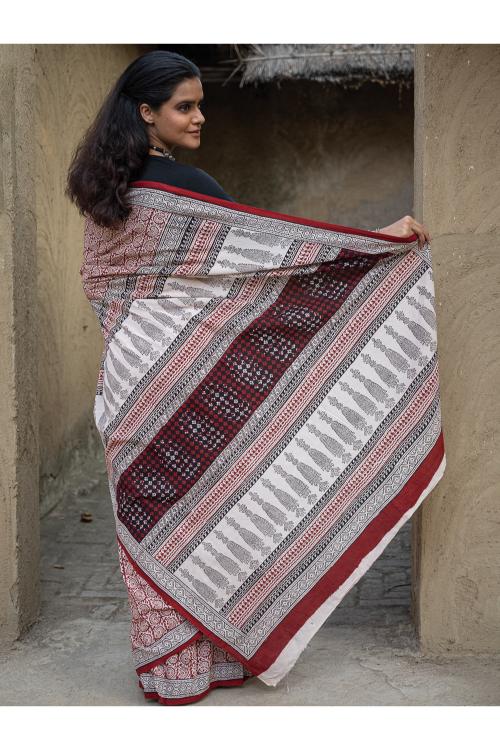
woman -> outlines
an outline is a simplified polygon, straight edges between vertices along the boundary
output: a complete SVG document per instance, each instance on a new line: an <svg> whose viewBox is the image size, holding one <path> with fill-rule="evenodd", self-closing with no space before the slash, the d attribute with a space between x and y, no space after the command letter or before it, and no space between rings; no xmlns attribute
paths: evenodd
<svg viewBox="0 0 500 750"><path fill-rule="evenodd" d="M123 200L129 181L133 179L146 179L161 182L216 197L232 200L214 179L198 168L176 162L174 152L178 149L197 150L201 144L201 131L205 121L201 106L203 95L200 70L190 61L174 52L154 51L137 58L121 75L90 129L82 141L70 167L67 193L83 214L91 209L95 220L108 227L116 218L123 219L127 213ZM408 215L376 231L406 238L416 232L421 243L431 238L425 226Z"/></svg>
<svg viewBox="0 0 500 750"><path fill-rule="evenodd" d="M374 233L288 217L236 203L208 173L176 161L176 149L199 149L205 119L200 71L192 62L173 52L153 51L133 61L119 78L77 150L69 171L67 193L86 217L84 287L101 324L105 340L93 413L104 444L117 527L119 560L131 607L131 641L139 682L146 696L167 704L195 702L216 686L241 685L252 673L273 685L286 673L317 628L373 560L373 554L346 562L357 545L345 550L342 578L322 577L303 610L299 606L268 628L259 651L234 606L229 615L224 608L248 585L264 585L266 554L296 532L316 500L308 482L325 492L363 443L359 435L370 433L369 419L381 420L395 400L388 391L400 392L402 375L415 377L410 359L430 368L434 343L431 335L409 317L411 308L397 309L387 328L404 349L409 360L374 338L400 373L399 380L365 351L361 356L379 372L383 387L366 376L360 363L352 374L368 389L363 395L354 380L342 382L330 396L348 421L333 420L330 437L309 421L309 440L297 439L307 461L294 461L300 475L292 477L274 460L274 483L263 475L263 495L250 489L233 516L234 497L242 491L244 464L232 479L231 496L194 545L179 536L200 517L204 500L214 510L221 495L211 494L229 475L251 419L255 421L312 341L337 323L368 283L394 271L409 248L422 249L430 238L426 227L408 215ZM380 539L367 529L370 546L379 552L426 494L420 480L418 497L405 489L410 505L398 509ZM414 303L430 321L430 268L423 255L411 255L423 294ZM430 347L425 358L398 327L405 324ZM256 293L268 301L250 315ZM425 481L426 486L436 480L438 463ZM323 446L331 452L331 463L320 453ZM260 351L258 366L247 355ZM341 392L361 415L341 401ZM343 244L334 247L331 240L340 237Z"/></svg>

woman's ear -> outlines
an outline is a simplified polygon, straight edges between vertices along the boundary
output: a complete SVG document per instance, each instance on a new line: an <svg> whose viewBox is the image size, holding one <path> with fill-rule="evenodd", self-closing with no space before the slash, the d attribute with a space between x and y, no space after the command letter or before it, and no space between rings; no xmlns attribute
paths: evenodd
<svg viewBox="0 0 500 750"><path fill-rule="evenodd" d="M145 103L141 103L139 107L139 111L143 120L148 124L153 124L152 113L152 111L149 105Z"/></svg>

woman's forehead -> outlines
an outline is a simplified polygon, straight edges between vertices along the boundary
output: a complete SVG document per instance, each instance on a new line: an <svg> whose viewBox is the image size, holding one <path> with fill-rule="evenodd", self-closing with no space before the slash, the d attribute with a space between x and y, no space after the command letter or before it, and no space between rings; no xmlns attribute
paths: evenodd
<svg viewBox="0 0 500 750"><path fill-rule="evenodd" d="M198 99L203 97L203 90L201 82L198 78L192 78L180 82L175 89L173 93L172 98L177 100L182 99Z"/></svg>

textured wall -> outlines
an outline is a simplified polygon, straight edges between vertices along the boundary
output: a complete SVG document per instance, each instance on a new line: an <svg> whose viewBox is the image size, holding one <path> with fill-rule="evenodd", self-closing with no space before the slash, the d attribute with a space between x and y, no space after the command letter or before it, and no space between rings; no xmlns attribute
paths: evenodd
<svg viewBox="0 0 500 750"><path fill-rule="evenodd" d="M34 49L29 45L0 45L0 275L0 435L0 644L9 644L35 620L38 614L39 600L38 414L37 362L36 239L34 164L35 160L33 103L35 88Z"/></svg>
<svg viewBox="0 0 500 750"><path fill-rule="evenodd" d="M64 482L69 476L73 483L85 482L85 476L74 478L97 436L93 427L92 409L99 357L102 350L102 338L95 315L83 293L79 272L83 249L83 221L74 205L64 195L67 171L73 150L95 115L105 95L115 79L138 53L134 45L36 45L37 82L36 110L37 180L37 233L39 316L40 459L42 507L47 509L65 489Z"/></svg>
<svg viewBox="0 0 500 750"><path fill-rule="evenodd" d="M500 400L498 396L500 353L499 297L500 291L500 45L426 45L418 48L416 63L416 140L415 145L416 201L431 232L435 272L443 420L447 468L443 479L422 508L420 561L419 620L423 647L435 651L498 651L500 647L500 458Z"/></svg>

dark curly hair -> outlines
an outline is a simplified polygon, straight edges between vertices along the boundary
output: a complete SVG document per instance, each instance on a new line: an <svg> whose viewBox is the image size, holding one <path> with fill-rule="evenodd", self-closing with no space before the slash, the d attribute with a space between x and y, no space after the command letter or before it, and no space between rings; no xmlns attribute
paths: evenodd
<svg viewBox="0 0 500 750"><path fill-rule="evenodd" d="M89 215L99 226L115 227L131 213L125 197L129 182L138 174L149 152L149 142L146 125L139 111L139 104L146 103L155 111L172 96L177 85L184 80L196 77L201 78L199 68L192 62L179 54L164 50L154 50L143 55L132 62L119 77L104 101L95 119L88 129L74 152L68 172L65 194L76 204L81 215Z"/></svg>

